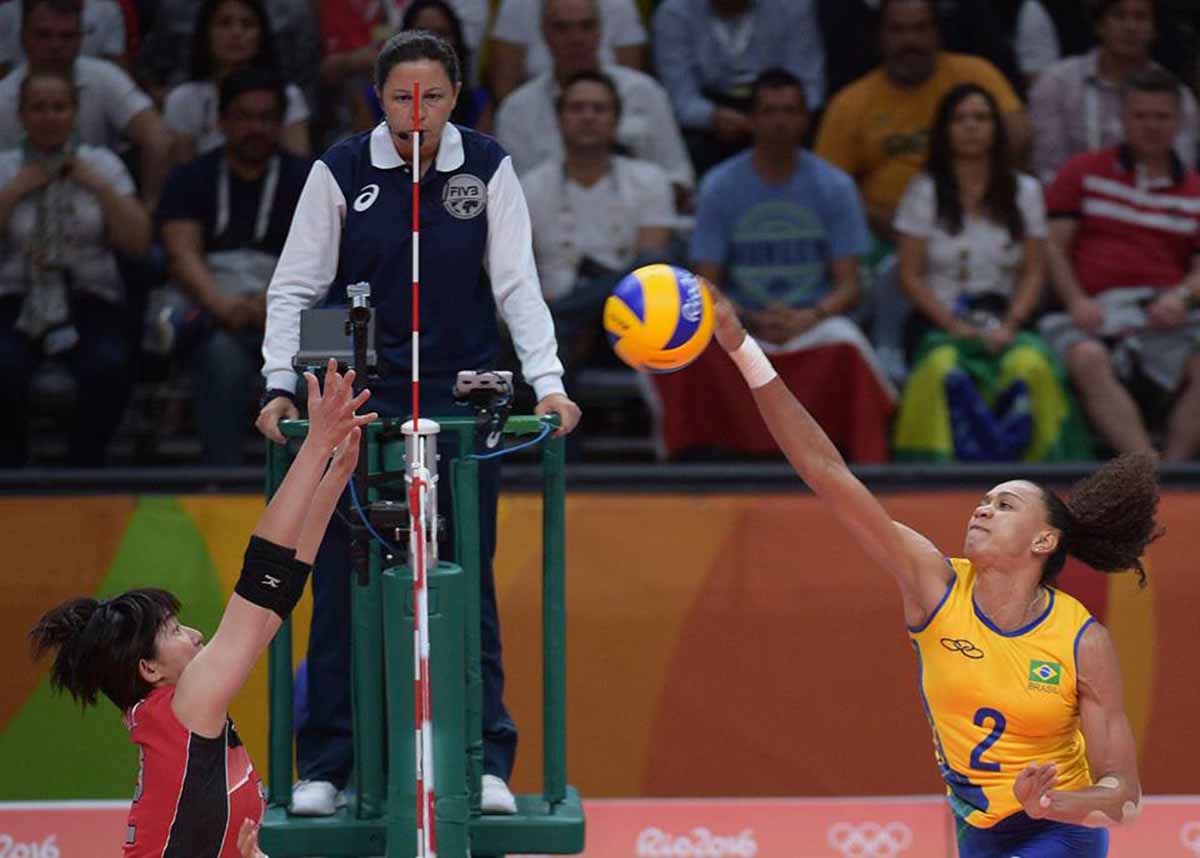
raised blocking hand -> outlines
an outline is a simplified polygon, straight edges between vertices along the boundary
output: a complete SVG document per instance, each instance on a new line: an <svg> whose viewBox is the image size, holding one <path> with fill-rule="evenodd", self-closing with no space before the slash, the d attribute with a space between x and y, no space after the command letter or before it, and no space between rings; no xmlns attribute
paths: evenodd
<svg viewBox="0 0 1200 858"><path fill-rule="evenodd" d="M353 428L367 425L379 416L374 411L360 416L356 412L370 397L370 390L364 389L355 396L353 392L354 370L348 371L344 376L338 372L337 361L330 359L326 372L323 390L313 373L305 372L305 378L308 388L309 429L306 443L314 444L325 455L332 454L338 443L348 435Z"/></svg>

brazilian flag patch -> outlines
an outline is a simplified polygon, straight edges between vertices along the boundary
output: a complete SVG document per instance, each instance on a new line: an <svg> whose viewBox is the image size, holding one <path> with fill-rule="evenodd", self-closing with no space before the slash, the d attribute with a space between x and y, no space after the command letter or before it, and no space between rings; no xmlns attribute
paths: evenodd
<svg viewBox="0 0 1200 858"><path fill-rule="evenodd" d="M1037 684L1059 686L1061 677L1061 665L1055 662L1036 660L1031 660L1029 666L1029 681Z"/></svg>

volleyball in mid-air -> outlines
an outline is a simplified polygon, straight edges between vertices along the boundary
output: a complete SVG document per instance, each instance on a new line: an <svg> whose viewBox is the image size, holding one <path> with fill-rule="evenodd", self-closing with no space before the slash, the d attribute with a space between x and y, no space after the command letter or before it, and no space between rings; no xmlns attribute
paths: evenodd
<svg viewBox="0 0 1200 858"><path fill-rule="evenodd" d="M713 333L714 315L712 297L704 280L684 269L664 264L654 264L634 270L620 281L605 302L603 316L604 328L615 353L634 369L659 373L677 371L694 361L708 345Z"/></svg>

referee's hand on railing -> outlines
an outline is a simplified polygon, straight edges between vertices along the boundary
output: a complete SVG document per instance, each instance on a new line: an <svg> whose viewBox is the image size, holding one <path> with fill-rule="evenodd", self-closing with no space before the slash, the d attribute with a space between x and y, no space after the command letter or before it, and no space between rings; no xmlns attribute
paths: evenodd
<svg viewBox="0 0 1200 858"><path fill-rule="evenodd" d="M291 399L284 396L278 396L267 401L260 411L255 422L256 429L266 438L276 443L283 444L286 440L279 428L280 420L294 420L299 418L299 410Z"/></svg>
<svg viewBox="0 0 1200 858"><path fill-rule="evenodd" d="M557 413L560 419L560 428L554 432L554 437L562 437L574 430L581 418L581 410L578 405L562 393L550 393L538 402L534 410L535 416L542 417L550 413Z"/></svg>

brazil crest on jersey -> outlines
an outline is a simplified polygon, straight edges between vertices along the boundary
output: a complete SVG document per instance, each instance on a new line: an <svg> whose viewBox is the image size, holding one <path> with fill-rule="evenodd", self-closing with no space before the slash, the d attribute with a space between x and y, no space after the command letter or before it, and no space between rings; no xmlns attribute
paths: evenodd
<svg viewBox="0 0 1200 858"><path fill-rule="evenodd" d="M1046 609L1028 625L1010 632L1000 631L974 603L975 570L966 559L951 559L954 577L941 601L924 625L908 629L918 658L920 691L933 732L935 753L955 816L973 826L986 829L1021 809L1012 789L1019 772L1031 763L1055 762L1061 789L1079 789L1091 784L1079 719L1076 681L1078 641L1093 618L1076 599L1051 587Z"/></svg>

